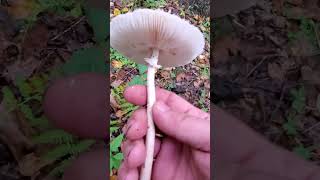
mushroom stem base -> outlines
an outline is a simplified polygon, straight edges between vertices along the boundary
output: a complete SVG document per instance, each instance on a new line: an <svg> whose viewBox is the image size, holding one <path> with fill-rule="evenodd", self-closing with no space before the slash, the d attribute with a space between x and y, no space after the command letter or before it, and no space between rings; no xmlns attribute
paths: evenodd
<svg viewBox="0 0 320 180"><path fill-rule="evenodd" d="M147 58L146 61L148 63L147 82L147 110L148 128L146 138L146 159L144 165L141 169L140 176L140 180L149 180L151 179L151 175L153 163L154 150L155 140L155 126L153 121L152 112L152 108L156 100L155 87L155 76L156 68L157 68L161 67L157 64L158 62L159 50L153 50L153 54L152 54L151 58Z"/></svg>

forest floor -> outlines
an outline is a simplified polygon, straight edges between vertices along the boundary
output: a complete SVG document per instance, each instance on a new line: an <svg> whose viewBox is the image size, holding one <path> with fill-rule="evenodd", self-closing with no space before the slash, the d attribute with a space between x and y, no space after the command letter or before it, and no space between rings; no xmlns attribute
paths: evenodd
<svg viewBox="0 0 320 180"><path fill-rule="evenodd" d="M320 13L320 5L318 0L285 0L279 1L263 0L255 6L229 17L220 18L214 21L214 27L216 27L214 43L214 63L211 63L211 78L213 86L211 90L212 101L242 120L250 126L273 142L308 159L320 164Z"/></svg>
<svg viewBox="0 0 320 180"><path fill-rule="evenodd" d="M209 65L210 53L210 18L208 17L202 16L178 4L178 1L173 1L151 1L143 6L145 8L160 8L166 11L179 16L196 26L202 31L206 39L206 43L204 51L200 56L191 63L182 67L170 68L160 68L156 74L156 86L166 89L175 93L187 100L195 106L208 112L210 111L210 83L209 79L210 73ZM111 70L110 68L111 93L110 97L111 101L111 126L112 139L110 148L114 147L117 148L123 139L123 135L121 129L128 119L133 111L139 108L130 104L125 101L122 94L125 87L138 84L142 85L146 85L146 73L147 67L143 65L139 65L128 59L112 48L110 50L110 56ZM123 3L119 0L115 1L110 1L110 16L112 18L120 14L123 14L134 9L134 3ZM111 154L111 164L110 168L113 169L113 174L115 174L120 162L117 158L122 154L116 149L110 153Z"/></svg>
<svg viewBox="0 0 320 180"><path fill-rule="evenodd" d="M0 83L2 104L0 106L1 115L0 124L0 179L13 180L28 180L32 179L51 180L59 179L68 163L81 152L87 150L96 141L80 139L63 131L53 128L44 115L41 107L43 95L49 83L55 80L60 74L62 69L63 73L80 72L86 70L92 66L100 70L102 64L91 64L97 55L78 56L75 52L85 54L87 49L95 46L98 37L106 38L101 26L108 17L100 17L101 13L97 12L88 16L80 1L73 0L69 1L59 0L55 1L37 0L40 4L33 0L18 0L16 1L1 1L0 14ZM174 92L183 97L196 106L209 112L210 97L209 64L210 23L209 18L198 15L172 1L149 1L144 5L148 8L162 8L187 20L200 28L206 38L205 52L192 63L183 67L167 69L158 69L156 76L156 85ZM110 97L111 125L110 164L112 177L115 178L119 164L123 157L119 147L123 137L121 130L130 115L137 107L126 102L122 95L124 88L130 85L139 84L145 84L145 75L146 67L136 64L111 48L110 53L110 68L111 92ZM110 1L110 18L133 9L133 3L120 1ZM85 69L81 64L91 65ZM64 66L70 62L68 66Z"/></svg>
<svg viewBox="0 0 320 180"><path fill-rule="evenodd" d="M0 87L1 91L0 120L0 179L7 180L51 180L60 179L65 167L81 152L89 149L97 141L91 140L83 140L53 127L43 114L42 101L44 93L50 82L62 75L61 70L65 68L64 73L79 72L81 68L79 64L97 58L96 54L92 57L87 54L82 59L73 56L75 52L83 53L96 44L95 32L98 27L91 26L93 21L99 24L105 23L108 17L106 12L96 11L95 15L89 16L81 2L76 0L65 1L61 0L54 1L38 0L18 0L14 1L1 1L0 12ZM106 62L99 57L103 66ZM68 61L70 70L65 65ZM72 64L77 61L78 65Z"/></svg>

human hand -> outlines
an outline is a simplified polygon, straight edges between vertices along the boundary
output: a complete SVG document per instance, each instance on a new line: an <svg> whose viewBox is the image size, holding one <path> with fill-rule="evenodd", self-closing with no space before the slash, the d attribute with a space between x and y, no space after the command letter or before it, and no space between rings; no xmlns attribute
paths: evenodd
<svg viewBox="0 0 320 180"><path fill-rule="evenodd" d="M214 121L213 139L214 153L213 151L214 161L213 175L215 179L224 180L257 180L316 180L320 179L320 171L318 167L268 142L262 137L246 126L240 121L217 107L212 106L211 111ZM52 85L47 92L44 103L45 112L49 119L59 127L82 137L90 138L107 139L109 136L105 128L108 116L106 109L108 102L106 101L107 93L106 89L108 85L104 75L90 74L83 74L76 77L62 79ZM103 180L107 178L108 151L106 147L99 147L79 156L65 172L64 180ZM127 130L127 138L133 140L135 145L125 162L120 169L119 176L123 178L126 175L137 179L138 173L137 166L143 164L144 156L144 147L142 139L146 132L146 118L144 110L139 109L132 117L136 116L140 120L127 129L135 129L138 131ZM135 104L143 106L146 102L146 92L143 87L137 87L143 90L137 91L131 87L125 93L126 99ZM162 154L167 153L163 151L164 147L164 142L160 144L159 139L156 142L156 161L154 165L154 173L157 169L156 167ZM167 180L164 176L177 170L172 164L164 164L168 167L163 167L164 171L157 172L162 179ZM177 131L175 126L165 126L167 121L162 125L155 119L157 126L166 134L174 133L172 129ZM182 137L187 139L194 136L194 130L200 127L202 123L196 126ZM208 163L201 166L209 167L209 156L204 154L202 163ZM173 108L181 111L186 106L175 105L170 101L169 107L174 106ZM203 113L192 109L188 112L196 115ZM162 155L162 158L171 161L167 156ZM183 146L180 146L180 150L187 149ZM157 97L164 96L158 93ZM172 150L171 145L167 150ZM177 98L182 101L185 102L182 98ZM181 103L191 107L187 103ZM131 149L128 146L123 149ZM210 148L210 141L207 146ZM172 95L168 99L176 96ZM89 116L87 112L92 112Z"/></svg>
<svg viewBox="0 0 320 180"><path fill-rule="evenodd" d="M83 138L87 138L96 139L103 144L102 140L106 140L109 136L108 131L107 120L109 117L107 110L108 103L107 100L108 95L107 91L108 83L104 74L90 73L81 74L65 78L59 79L53 82L46 92L43 104L46 117L57 127L61 128L71 133ZM108 175L107 171L108 167L108 150L106 146L103 145L94 147L88 152L82 154L72 162L71 166L67 168L64 174L63 180L105 180Z"/></svg>
<svg viewBox="0 0 320 180"><path fill-rule="evenodd" d="M157 101L153 107L153 116L155 124L165 136L163 139L156 138L155 153L155 158L152 175L152 180L178 180L182 179L187 180L210 179L210 118L209 114L195 107L174 93L161 89L156 89L156 97ZM147 132L147 116L145 108L141 108L134 112L128 123L124 128L127 140L123 142L122 149L125 158L119 170L118 180L139 180L139 169L144 163L146 154L146 150L143 138ZM146 104L147 92L145 86L133 86L126 89L124 95L127 101L136 105L142 106Z"/></svg>
<svg viewBox="0 0 320 180"><path fill-rule="evenodd" d="M211 107L212 118L214 119L214 129L212 132L214 152L213 151L215 165L212 172L214 179L223 180L320 180L320 168L313 164L299 157L293 153L288 151L273 144L268 141L262 136L248 127L238 119L219 108L213 105Z"/></svg>

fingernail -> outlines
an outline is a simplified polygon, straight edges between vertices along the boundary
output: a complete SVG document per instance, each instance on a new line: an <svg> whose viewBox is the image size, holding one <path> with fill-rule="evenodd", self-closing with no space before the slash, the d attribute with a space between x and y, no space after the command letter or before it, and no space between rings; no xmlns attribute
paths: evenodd
<svg viewBox="0 0 320 180"><path fill-rule="evenodd" d="M170 106L168 106L163 102L160 101L160 102L155 103L154 107L157 111L162 112L160 113L166 112L171 109L168 107Z"/></svg>

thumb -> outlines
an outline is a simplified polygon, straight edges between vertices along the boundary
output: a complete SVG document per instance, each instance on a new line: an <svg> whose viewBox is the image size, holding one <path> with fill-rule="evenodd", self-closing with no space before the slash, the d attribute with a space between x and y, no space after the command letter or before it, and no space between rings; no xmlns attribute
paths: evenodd
<svg viewBox="0 0 320 180"><path fill-rule="evenodd" d="M181 142L187 144L192 147L204 151L210 151L210 121L189 115L186 113L177 112L173 110L163 102L159 101L154 104L153 109L153 118L156 125L161 131L167 135L172 137Z"/></svg>

